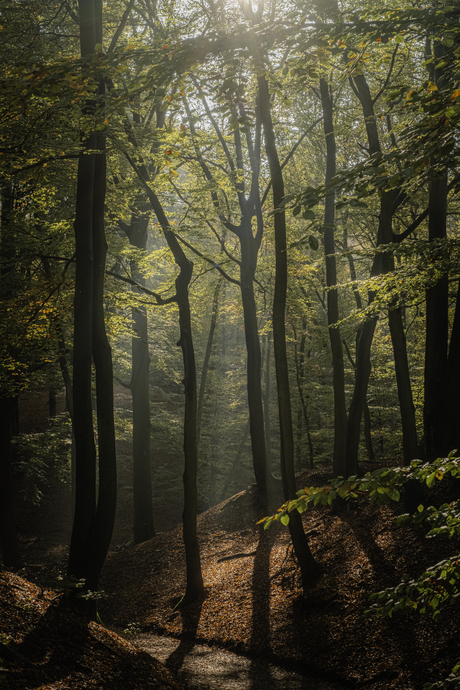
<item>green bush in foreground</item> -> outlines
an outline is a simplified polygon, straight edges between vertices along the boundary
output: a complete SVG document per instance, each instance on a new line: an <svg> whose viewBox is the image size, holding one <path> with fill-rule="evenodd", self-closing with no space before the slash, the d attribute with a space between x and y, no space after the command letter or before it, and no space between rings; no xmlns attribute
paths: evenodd
<svg viewBox="0 0 460 690"><path fill-rule="evenodd" d="M266 530L273 522L279 522L288 526L291 513L295 510L302 514L311 505L331 505L338 498L345 500L357 498L359 494L368 493L370 502L379 504L400 500L402 487L410 481L415 481L432 488L436 482L448 477L460 477L460 458L451 453L447 458L439 458L432 463L423 463L419 460L414 460L409 467L384 468L368 473L364 477L335 478L326 486L305 488L297 492L298 498L283 504L277 513L260 521ZM430 567L415 580L405 576L397 586L370 595L370 609L365 613L391 617L396 611L416 611L421 614L429 614L436 621L441 614L441 608L460 596L460 553ZM438 538L451 539L460 535L460 499L439 507L419 505L414 514L406 514L396 518L396 525L429 526L426 538ZM425 684L423 690L440 690L460 688L460 661L445 680Z"/></svg>

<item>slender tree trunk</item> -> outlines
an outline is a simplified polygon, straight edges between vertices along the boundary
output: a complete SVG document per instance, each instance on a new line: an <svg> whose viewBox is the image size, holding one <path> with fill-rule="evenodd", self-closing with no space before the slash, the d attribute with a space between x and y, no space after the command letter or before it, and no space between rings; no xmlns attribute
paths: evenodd
<svg viewBox="0 0 460 690"><path fill-rule="evenodd" d="M364 428L364 434L366 449L369 461L375 461L375 455L372 442L371 429L371 419L367 396L364 402L363 414ZM348 250L348 244L347 223L345 222L343 226L343 245L346 252L349 265L351 281L356 284L357 277L356 272L353 255ZM353 289L356 304L358 309L362 310L362 299L358 289L356 285ZM348 358L356 374L356 363L352 358L351 354L344 339L344 343ZM356 350L358 350L361 333L361 327L359 327L356 336Z"/></svg>
<svg viewBox="0 0 460 690"><path fill-rule="evenodd" d="M186 256L177 238L173 232L159 199L148 184L148 172L144 169L138 172L147 194L152 208L162 229L164 236L176 263L180 270L175 282L176 288L176 300L179 311L180 338L177 344L181 347L184 367L184 385L185 399L184 422L184 468L183 481L184 489L183 534L186 557L187 584L184 602L189 603L197 599L204 591L196 523L198 502L197 495L197 478L198 464L197 441L197 427L196 423L197 407L196 367L191 324L191 314L188 289L193 271L193 264Z"/></svg>
<svg viewBox="0 0 460 690"><path fill-rule="evenodd" d="M265 439L266 446L267 466L271 474L271 436L270 413L270 396L271 378L270 374L271 362L271 334L269 331L266 335L265 373L265 384L263 401L264 409L264 417Z"/></svg>
<svg viewBox="0 0 460 690"><path fill-rule="evenodd" d="M266 504L269 499L271 479L267 460L262 393L261 372L261 352L258 328L257 311L254 290L254 278L257 259L257 250L251 231L240 233L241 251L241 267L240 274L242 302L247 355L247 384L251 442L254 471L258 490L258 499L261 504Z"/></svg>
<svg viewBox="0 0 460 690"><path fill-rule="evenodd" d="M276 268L273 307L273 338L278 399L281 449L281 468L284 494L286 500L294 499L296 495L296 488L294 458L294 447L288 365L287 359L285 318L287 283L287 247L285 213L281 203L284 198L284 182L277 151L271 113L267 79L263 76L258 78L258 87L259 103L265 138L265 147L270 169L273 192L273 204L278 213L274 213L275 236L275 256ZM300 514L296 511L292 511L289 526L295 553L301 570L303 587L306 589L313 575L318 569L304 532Z"/></svg>
<svg viewBox="0 0 460 690"><path fill-rule="evenodd" d="M19 552L17 542L14 515L14 504L12 478L12 447L13 415L17 402L15 396L17 384L11 381L3 382L5 387L0 391L0 547L4 569L17 569L19 565ZM11 216L13 209L13 186L11 182L4 182L1 189L0 260L0 298L7 300L11 295L11 287L8 283L13 271L14 235L10 228ZM1 319L6 318L2 312ZM7 324L2 324L4 329Z"/></svg>
<svg viewBox="0 0 460 690"><path fill-rule="evenodd" d="M16 537L14 514L12 478L11 468L12 462L11 426L12 408L15 401L11 398L5 396L0 398L0 442L1 446L0 455L0 546L4 568L15 570L19 567L19 554Z"/></svg>
<svg viewBox="0 0 460 690"><path fill-rule="evenodd" d="M432 431L431 440L434 451L432 457L445 456L454 449L460 450L460 397L458 393L460 389L460 281L456 298L456 305L453 326L450 340L449 351L443 383L438 392L438 403L431 418L432 424Z"/></svg>
<svg viewBox="0 0 460 690"><path fill-rule="evenodd" d="M84 143L85 150L80 154L78 171L75 228L76 254L76 269L74 311L73 411L76 455L76 485L74 521L69 555L68 574L79 579L84 578L86 590L97 590L100 573L111 541L116 505L116 469L115 436L113 413L113 380L111 352L105 331L103 301L106 246L104 231L104 213L106 177L105 138L101 135L92 134ZM102 4L97 0L79 0L81 48L82 56L90 54L97 43L102 43ZM95 364L99 453L99 492L96 504L96 450L92 418L91 389L91 372L92 360ZM89 607L89 615L95 615L94 607ZM95 106L88 104L89 111Z"/></svg>
<svg viewBox="0 0 460 690"><path fill-rule="evenodd" d="M302 320L302 333L299 350L299 355L297 358L297 347L295 351L296 378L300 401L300 405L298 417L298 453L300 454L300 441L302 434L304 425L307 438L309 453L309 465L312 470L314 466L314 453L310 430L310 424L306 397L304 394L305 372L305 352L306 334L307 320L305 315ZM298 457L298 469L302 469L302 462L301 457Z"/></svg>
<svg viewBox="0 0 460 690"><path fill-rule="evenodd" d="M73 381L73 409L76 463L75 484L75 508L68 569L69 574L78 578L87 577L85 558L87 543L96 512L96 452L92 416L91 381L92 352L93 266L92 218L95 160L95 155L81 153L79 161L77 185L76 218L74 223L76 248L75 255L76 272L75 283L74 310ZM95 148L96 144L95 134L87 142L87 148Z"/></svg>
<svg viewBox="0 0 460 690"><path fill-rule="evenodd" d="M345 377L341 334L338 325L339 313L335 249L335 195L332 191L325 199L324 230L324 243L326 270L327 298L327 314L333 365L334 415L334 437L333 470L334 476L347 474L346 458L347 418L345 394ZM320 89L323 114L324 130L326 141L326 171L325 184L328 185L336 173L336 148L333 121L333 109L332 96L326 79L320 78Z"/></svg>
<svg viewBox="0 0 460 690"><path fill-rule="evenodd" d="M265 505L269 499L273 480L268 464L265 440L261 380L261 353L254 288L254 281L259 249L263 232L263 223L259 184L261 127L259 119L257 115L254 139L250 133L246 134L247 153L250 160L251 176L251 189L247 199L245 192L245 184L242 180L235 183L240 213L240 225L236 226L222 215L218 196L215 190L211 192L212 201L225 228L235 234L240 242L241 257L240 266L240 281L247 355L247 380L251 443L254 469L258 492L258 502ZM235 160L233 160L223 136L204 99L204 106L211 122L216 131L232 172L244 171L244 158L241 135L239 129L234 130ZM203 157L197 141L194 122L187 101L184 101L197 158L208 182L214 182L212 173ZM253 230L253 220L258 228L254 236ZM238 114L245 110L240 102Z"/></svg>
<svg viewBox="0 0 460 690"><path fill-rule="evenodd" d="M441 430L445 428L440 417L437 413L439 404L444 409L443 401L438 398L446 372L448 347L448 277L446 272L435 285L426 291L426 332L424 386L424 434L425 456L427 460L434 460L438 455L445 452L444 444L442 439L443 433L436 428L441 421ZM429 241L444 240L447 235L447 172L431 179L429 187Z"/></svg>
<svg viewBox="0 0 460 690"><path fill-rule="evenodd" d="M134 510L133 531L134 544L141 543L155 536L152 497L151 462L150 451L150 433L151 429L150 414L150 392L149 369L150 361L148 341L148 331L147 312L145 307L139 305L132 310L133 327L134 333L131 343L132 361L132 370L130 386L133 410L133 506ZM131 245L145 252L147 247L148 227L150 217L147 212L132 218L130 226L125 231ZM145 280L139 268L138 261L134 259L131 262L131 274L134 280L141 285L145 285Z"/></svg>
<svg viewBox="0 0 460 690"><path fill-rule="evenodd" d="M205 354L203 364L198 397L197 414L197 444L199 449L199 445L201 433L201 423L204 401L204 396L209 366L217 323L219 307L219 297L223 281L223 277L219 277L218 281L215 287L212 304L211 318Z"/></svg>
<svg viewBox="0 0 460 690"><path fill-rule="evenodd" d="M394 355L403 434L404 460L406 465L415 457L417 441L416 437L415 410L413 403L406 344L400 309L390 309L389 320ZM357 471L360 428L370 373L370 351L376 324L377 317L370 317L363 326L357 349L355 388L349 412L348 423L347 461L351 464L347 469ZM373 103L367 83L363 75L358 75L353 78L362 107L365 120L370 155L378 155L381 150ZM388 245L393 241L392 224L394 192L382 191L381 197L377 245ZM377 255L372 271L373 275L389 272L394 269L393 253L389 250ZM375 296L369 292L369 304Z"/></svg>

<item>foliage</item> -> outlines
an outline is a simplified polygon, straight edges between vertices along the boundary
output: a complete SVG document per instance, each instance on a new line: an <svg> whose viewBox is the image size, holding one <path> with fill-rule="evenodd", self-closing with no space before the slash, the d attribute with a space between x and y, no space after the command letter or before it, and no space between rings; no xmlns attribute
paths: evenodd
<svg viewBox="0 0 460 690"><path fill-rule="evenodd" d="M49 486L51 481L56 479L66 483L70 480L71 445L68 414L63 414L53 419L50 428L41 433L21 434L13 439L14 454L13 471L20 481L22 494L25 501L37 506L41 503L44 493Z"/></svg>
<svg viewBox="0 0 460 690"><path fill-rule="evenodd" d="M460 457L453 452L447 457L438 459L431 463L423 463L419 460L414 460L409 467L380 468L361 477L353 476L346 479L338 476L325 486L305 488L297 492L298 498L283 505L276 514L260 521L266 530L274 521L288 526L291 511L305 512L309 505L330 505L337 499L354 500L361 494L368 494L370 502L381 504L400 501L400 491L409 481L417 482L430 489L438 482L449 479L454 480L460 478ZM451 604L460 597L460 554L456 554L430 567L415 579L403 575L400 583L370 596L371 607L365 613L391 617L400 610L430 615L435 620L439 619L443 605ZM395 519L397 526L429 526L425 537L451 539L460 536L460 499L448 504L444 503L440 507L419 505L414 514L405 514ZM454 668L448 679L432 684L425 684L424 690L444 689L450 687L460 687L460 662Z"/></svg>

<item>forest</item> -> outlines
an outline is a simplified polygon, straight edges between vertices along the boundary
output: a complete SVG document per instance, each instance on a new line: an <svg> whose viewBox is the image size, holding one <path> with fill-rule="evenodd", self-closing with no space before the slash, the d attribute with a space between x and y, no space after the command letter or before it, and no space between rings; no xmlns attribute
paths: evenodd
<svg viewBox="0 0 460 690"><path fill-rule="evenodd" d="M390 577L375 575L359 606L383 626L421 616L443 629L435 664L377 687L441 689L460 686L460 652L455 649L455 616L459 592L460 476L460 270L458 228L460 93L460 5L442 0L351 4L345 0L2 0L0 11L0 574L21 572L25 562L22 516L34 522L58 491L70 523L61 583L72 605L89 620L98 620L104 594L126 566L112 554L118 519L124 531L117 545L147 567L147 551L172 529L178 527L181 561L171 565L163 587L176 598L168 614L182 613L184 633L202 629L190 613L209 596L207 560L218 506L240 506L239 539L248 529L258 541L241 543L242 552L220 559L247 558L279 542L292 551L290 577L305 610L315 611L331 571L314 539L323 529L332 554L339 544L338 522L352 521L364 540L366 521L376 520L406 555ZM107 620L116 621L122 615L108 605ZM177 569L181 585L168 591ZM5 627L0 651L11 642ZM417 641L411 655L427 652Z"/></svg>

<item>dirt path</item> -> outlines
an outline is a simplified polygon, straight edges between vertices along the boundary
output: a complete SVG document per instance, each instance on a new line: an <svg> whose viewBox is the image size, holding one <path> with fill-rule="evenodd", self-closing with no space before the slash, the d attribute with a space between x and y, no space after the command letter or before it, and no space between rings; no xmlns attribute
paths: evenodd
<svg viewBox="0 0 460 690"><path fill-rule="evenodd" d="M180 641L169 637L146 634L135 637L135 643L177 673L190 689L214 690L342 690L346 686L309 677L261 659L248 658L217 647L210 647L203 645L196 645L191 641Z"/></svg>

